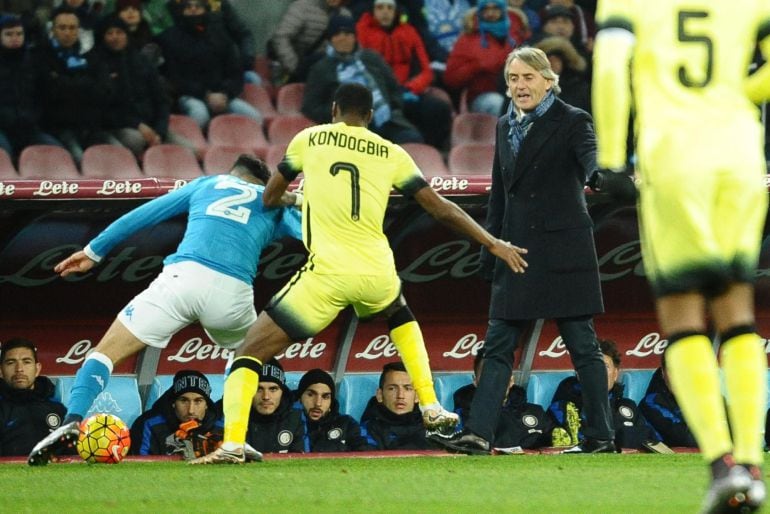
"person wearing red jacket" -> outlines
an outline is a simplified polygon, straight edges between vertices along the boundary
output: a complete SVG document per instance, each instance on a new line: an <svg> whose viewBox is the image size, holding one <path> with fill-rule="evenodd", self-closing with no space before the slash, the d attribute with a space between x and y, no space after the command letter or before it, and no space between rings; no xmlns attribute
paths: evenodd
<svg viewBox="0 0 770 514"><path fill-rule="evenodd" d="M497 116L501 115L506 96L500 87L503 83L500 78L508 54L515 48L521 45L528 32L515 11L508 11L506 0L483 0L478 2L477 10L469 21L466 31L456 42L448 58L443 80L448 87L458 92L467 89L467 100L470 112L485 112ZM518 39L512 34L519 34Z"/></svg>
<svg viewBox="0 0 770 514"><path fill-rule="evenodd" d="M444 100L427 92L428 87L433 83L434 75L424 43L415 27L402 18L395 0L375 0L372 11L363 13L356 25L356 32L359 46L378 52L392 69L401 89L404 102L404 113L409 120L417 126L428 144L441 149L447 143L451 125L452 109L450 104Z"/></svg>

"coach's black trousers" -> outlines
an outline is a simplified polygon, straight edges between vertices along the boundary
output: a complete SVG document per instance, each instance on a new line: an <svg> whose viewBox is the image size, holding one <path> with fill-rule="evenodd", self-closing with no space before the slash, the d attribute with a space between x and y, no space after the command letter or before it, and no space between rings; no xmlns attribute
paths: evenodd
<svg viewBox="0 0 770 514"><path fill-rule="evenodd" d="M521 337L532 324L533 320L515 320L491 319L488 324L484 348L481 376L471 405L470 418L466 426L474 433L494 444L494 435L512 372L514 352ZM557 325L581 384L583 399L583 413L586 418L586 426L581 429L585 437L596 439L615 439L608 397L607 372L596 336L591 315L581 317L556 319Z"/></svg>

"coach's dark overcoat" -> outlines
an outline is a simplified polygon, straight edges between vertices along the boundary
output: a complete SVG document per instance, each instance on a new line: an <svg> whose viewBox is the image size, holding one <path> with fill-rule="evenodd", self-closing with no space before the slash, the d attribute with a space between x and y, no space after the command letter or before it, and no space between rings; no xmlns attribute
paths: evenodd
<svg viewBox="0 0 770 514"><path fill-rule="evenodd" d="M518 156L514 157L509 140L509 119L502 115L497 124L497 140L487 218L487 227L491 234L529 251L525 258L529 265L524 274L514 274L504 263L485 252L484 261L487 277L494 265L490 310L490 318L523 320L528 319L571 317L599 313L603 310L597 259L593 236L593 222L588 214L583 185L596 168L596 142L591 118L586 112L568 105L557 98L549 109L539 118L534 121L522 143Z"/></svg>

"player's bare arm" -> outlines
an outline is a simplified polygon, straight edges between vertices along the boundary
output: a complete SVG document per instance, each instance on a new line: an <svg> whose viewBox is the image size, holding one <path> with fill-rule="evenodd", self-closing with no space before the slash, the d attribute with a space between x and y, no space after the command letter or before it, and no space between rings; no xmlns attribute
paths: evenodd
<svg viewBox="0 0 770 514"><path fill-rule="evenodd" d="M287 189L290 183L281 173L274 173L268 181L263 196L263 204L268 207L300 206L302 201L302 196L300 193L288 192Z"/></svg>
<svg viewBox="0 0 770 514"><path fill-rule="evenodd" d="M528 265L522 256L528 253L526 249L515 246L510 243L496 238L490 234L458 206L440 196L431 187L425 186L415 193L414 197L421 206L432 216L437 220L461 233L470 237L487 248L489 252L501 259L516 273L523 273Z"/></svg>
<svg viewBox="0 0 770 514"><path fill-rule="evenodd" d="M95 261L88 257L84 251L81 250L74 253L60 262L54 267L54 271L64 277L65 277L73 273L82 273L91 269L96 263Z"/></svg>

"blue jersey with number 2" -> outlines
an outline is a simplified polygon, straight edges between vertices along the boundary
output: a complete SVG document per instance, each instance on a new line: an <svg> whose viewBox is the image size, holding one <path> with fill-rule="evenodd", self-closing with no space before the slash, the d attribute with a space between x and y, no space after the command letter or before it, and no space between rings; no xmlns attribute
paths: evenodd
<svg viewBox="0 0 770 514"><path fill-rule="evenodd" d="M90 251L102 258L117 244L135 232L187 212L188 218L186 232L176 251L164 260L164 265L184 261L193 261L252 285L256 274L259 256L265 246L275 239L286 236L301 239L301 224L299 211L293 208L265 208L262 201L264 186L250 183L231 175L219 175L198 178L181 188L149 202L131 211L114 222L89 243Z"/></svg>

